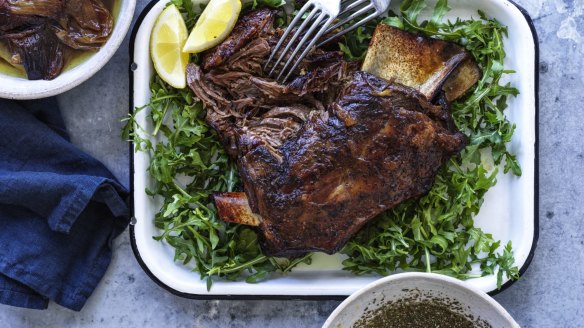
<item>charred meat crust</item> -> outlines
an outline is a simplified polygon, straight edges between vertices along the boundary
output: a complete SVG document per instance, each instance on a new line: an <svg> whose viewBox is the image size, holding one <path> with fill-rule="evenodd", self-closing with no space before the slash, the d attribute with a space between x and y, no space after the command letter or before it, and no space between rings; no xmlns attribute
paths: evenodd
<svg viewBox="0 0 584 328"><path fill-rule="evenodd" d="M378 214L406 200L422 196L430 190L437 173L446 162L466 145L466 138L462 133L449 130L448 123L441 118L442 108L428 103L424 97L411 88L396 85L363 72L357 72L327 111L314 115L306 122L297 136L286 141L279 150L282 160L278 160L269 149L260 145L240 159L240 171L252 210L264 217L260 226L264 251L268 254L280 256L295 256L307 251L336 252L367 222Z"/></svg>

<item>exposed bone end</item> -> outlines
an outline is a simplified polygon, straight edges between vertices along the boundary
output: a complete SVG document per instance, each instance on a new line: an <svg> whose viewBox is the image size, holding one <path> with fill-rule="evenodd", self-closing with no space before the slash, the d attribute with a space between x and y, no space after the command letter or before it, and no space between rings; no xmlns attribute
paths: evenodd
<svg viewBox="0 0 584 328"><path fill-rule="evenodd" d="M372 38L367 55L362 66L362 70L387 80L396 82L416 89L422 93L428 100L432 100L445 85L448 100L452 101L463 95L479 79L475 77L480 75L480 70L469 52L462 47L454 43L421 36L411 33L383 24L379 24L376 29Z"/></svg>
<svg viewBox="0 0 584 328"><path fill-rule="evenodd" d="M214 198L218 213L220 219L226 222L241 224L251 226L258 226L261 222L261 216L253 213L249 205L247 197L244 192L228 192L224 193L218 193L214 194Z"/></svg>
<svg viewBox="0 0 584 328"><path fill-rule="evenodd" d="M473 58L469 57L456 68L445 82L442 88L445 93L447 101L451 102L465 95L470 88L476 84L481 77L481 71L477 63Z"/></svg>

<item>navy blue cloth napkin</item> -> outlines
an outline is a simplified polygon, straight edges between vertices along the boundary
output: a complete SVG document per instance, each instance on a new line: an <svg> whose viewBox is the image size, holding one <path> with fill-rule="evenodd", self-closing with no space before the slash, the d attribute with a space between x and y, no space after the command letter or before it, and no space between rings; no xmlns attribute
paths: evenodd
<svg viewBox="0 0 584 328"><path fill-rule="evenodd" d="M24 102L0 100L0 302L15 306L39 309L46 308L49 300L76 311L81 309L103 276L111 260L112 250L112 240L127 227L129 212L126 202L127 192L101 163L81 151L70 143L55 98L40 101Z"/></svg>

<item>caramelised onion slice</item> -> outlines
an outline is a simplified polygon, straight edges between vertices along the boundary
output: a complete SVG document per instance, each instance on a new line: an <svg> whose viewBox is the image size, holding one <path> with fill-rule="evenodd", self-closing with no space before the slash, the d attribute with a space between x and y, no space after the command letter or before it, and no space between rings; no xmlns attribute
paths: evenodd
<svg viewBox="0 0 584 328"><path fill-rule="evenodd" d="M97 50L107 41L113 30L113 18L110 13L100 0L67 0L65 4L64 11L67 17L60 20L59 24L54 27L56 36L66 45L74 49L85 50Z"/></svg>
<svg viewBox="0 0 584 328"><path fill-rule="evenodd" d="M44 24L27 30L23 32L9 35L7 38L9 45L13 53L19 56L27 74L28 80L40 80L38 79L50 80L59 75L63 68L64 63L63 46L56 37L48 25Z"/></svg>
<svg viewBox="0 0 584 328"><path fill-rule="evenodd" d="M63 0L0 0L0 11L2 11L14 15L26 15L57 19L61 15Z"/></svg>

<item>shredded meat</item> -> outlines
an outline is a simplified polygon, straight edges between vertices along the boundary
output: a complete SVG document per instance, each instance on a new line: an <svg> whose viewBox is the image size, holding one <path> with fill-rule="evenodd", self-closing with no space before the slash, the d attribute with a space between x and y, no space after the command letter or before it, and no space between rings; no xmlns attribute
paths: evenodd
<svg viewBox="0 0 584 328"><path fill-rule="evenodd" d="M190 64L187 69L187 81L196 96L204 102L207 110L207 122L218 132L223 143L231 156L236 160L241 149L264 142L273 149L279 148L285 140L297 133L312 111L322 111L352 72L357 69L357 64L342 60L342 54L338 52L326 52L318 51L309 56L301 67L308 73L296 77L290 84L284 85L277 83L263 72L263 66L272 48L277 42L283 31L273 28L275 11L268 9L254 11L240 19L230 36L221 44L204 55L201 66Z"/></svg>
<svg viewBox="0 0 584 328"><path fill-rule="evenodd" d="M273 33L273 24L275 16L275 12L267 8L262 10L258 10L240 18L229 37L205 56L202 66L205 70L216 68L232 57L235 53L244 48L248 48L251 41L257 38L264 38L266 34ZM245 57L246 50L239 53Z"/></svg>

